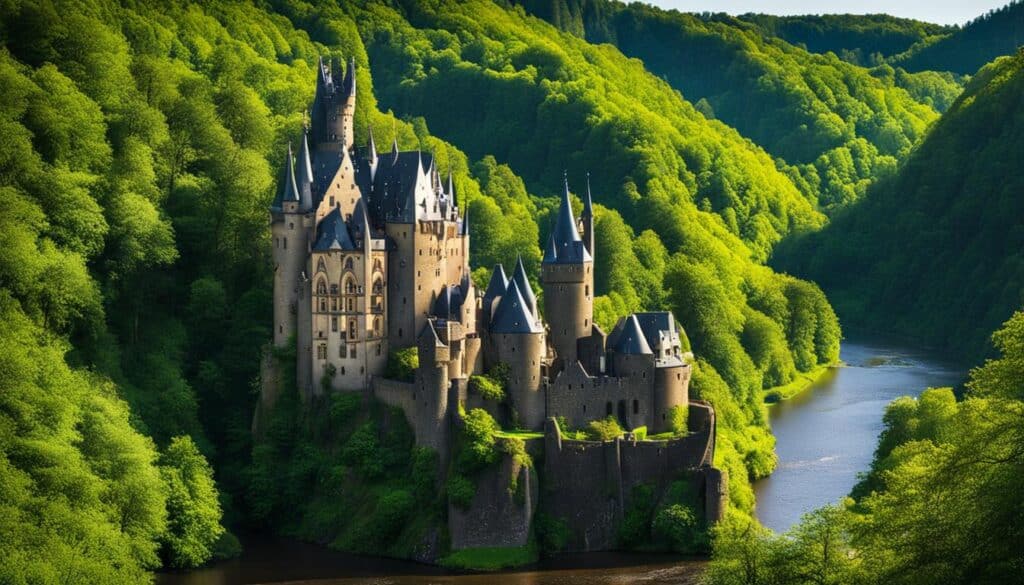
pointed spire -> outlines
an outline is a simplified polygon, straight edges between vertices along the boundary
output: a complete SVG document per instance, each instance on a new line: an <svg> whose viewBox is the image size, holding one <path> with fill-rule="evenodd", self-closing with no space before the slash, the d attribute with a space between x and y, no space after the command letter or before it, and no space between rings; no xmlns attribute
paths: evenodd
<svg viewBox="0 0 1024 585"><path fill-rule="evenodd" d="M543 330L528 308L514 278L499 302L491 324L491 331L497 333L518 334L539 333Z"/></svg>
<svg viewBox="0 0 1024 585"><path fill-rule="evenodd" d="M354 57L350 57L343 86L343 93L345 97L350 97L355 95L356 91L355 62ZM340 75L340 63L339 66L339 70L338 74Z"/></svg>
<svg viewBox="0 0 1024 585"><path fill-rule="evenodd" d="M368 152L368 156L371 161L375 161L377 157L377 153L376 146L372 130L372 126L370 126L368 130L368 143L367 148Z"/></svg>
<svg viewBox="0 0 1024 585"><path fill-rule="evenodd" d="M392 147L392 151L393 159L392 164L396 163L398 159L399 153L399 149L397 141L397 132L395 132L394 135Z"/></svg>
<svg viewBox="0 0 1024 585"><path fill-rule="evenodd" d="M622 354L633 355L648 355L653 353L649 346L640 326L635 314L631 314L622 321L622 327L616 336L615 342L613 347L615 352Z"/></svg>
<svg viewBox="0 0 1024 585"><path fill-rule="evenodd" d="M503 296L509 285L509 280L501 264L497 264L494 268L492 272L491 278L484 294L484 303L485 313L490 310L491 301L496 298Z"/></svg>
<svg viewBox="0 0 1024 585"><path fill-rule="evenodd" d="M584 244L579 234L573 213L568 183L565 177L563 192L555 224L552 230L552 236L555 254L555 261L562 263L580 263L591 261L591 257ZM545 253L545 262L551 262L548 259L549 253Z"/></svg>
<svg viewBox="0 0 1024 585"><path fill-rule="evenodd" d="M300 202L299 190L296 182L293 164L294 158L291 144L289 141L287 153L282 172L282 184L279 196L280 201L285 202Z"/></svg>
<svg viewBox="0 0 1024 585"><path fill-rule="evenodd" d="M535 316L538 314L536 298L528 279L521 255L517 259L517 264L512 279L516 283L519 290L531 313Z"/></svg>
<svg viewBox="0 0 1024 585"><path fill-rule="evenodd" d="M469 208L467 207L463 214L461 235L465 236L469 235ZM468 257L467 260L468 263Z"/></svg>
<svg viewBox="0 0 1024 585"><path fill-rule="evenodd" d="M308 142L308 136L304 131L298 160L295 162L298 166L297 185L299 189L300 197L300 207L303 211L307 211L311 210L313 205L312 198L312 191L314 179Z"/></svg>
<svg viewBox="0 0 1024 585"><path fill-rule="evenodd" d="M456 203L456 198L455 189L453 181L453 173L451 168L449 168L448 176L447 179L446 192L451 199L453 203Z"/></svg>
<svg viewBox="0 0 1024 585"><path fill-rule="evenodd" d="M581 214L581 218L593 218L593 207L590 184L590 173L587 171L586 178L586 197L584 201L584 206Z"/></svg>

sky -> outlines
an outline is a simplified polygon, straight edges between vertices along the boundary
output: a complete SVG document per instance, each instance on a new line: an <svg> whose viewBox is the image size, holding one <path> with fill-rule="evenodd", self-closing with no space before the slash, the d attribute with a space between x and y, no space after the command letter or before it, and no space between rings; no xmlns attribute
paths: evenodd
<svg viewBox="0 0 1024 585"><path fill-rule="evenodd" d="M962 24L990 10L1007 4L1010 0L853 0L735 0L643 0L658 6L689 12L724 12L732 14L741 14L751 12L785 15L800 14L849 13L857 14L880 13L943 24Z"/></svg>

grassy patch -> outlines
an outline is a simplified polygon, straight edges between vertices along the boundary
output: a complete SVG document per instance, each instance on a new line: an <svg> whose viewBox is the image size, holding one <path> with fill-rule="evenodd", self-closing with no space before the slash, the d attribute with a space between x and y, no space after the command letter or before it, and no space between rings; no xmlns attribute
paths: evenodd
<svg viewBox="0 0 1024 585"><path fill-rule="evenodd" d="M543 439L544 435L543 432L520 430L500 430L494 433L494 436L498 438L517 438L523 440Z"/></svg>
<svg viewBox="0 0 1024 585"><path fill-rule="evenodd" d="M809 388L834 366L832 364L817 366L808 372L798 373L795 379L789 383L764 390L764 401L769 404L778 402L789 399L799 394Z"/></svg>
<svg viewBox="0 0 1024 585"><path fill-rule="evenodd" d="M485 571L495 571L505 568L519 566L536 561L538 557L536 547L532 545L517 547L485 547L465 549L453 552L439 561L442 566L461 569Z"/></svg>

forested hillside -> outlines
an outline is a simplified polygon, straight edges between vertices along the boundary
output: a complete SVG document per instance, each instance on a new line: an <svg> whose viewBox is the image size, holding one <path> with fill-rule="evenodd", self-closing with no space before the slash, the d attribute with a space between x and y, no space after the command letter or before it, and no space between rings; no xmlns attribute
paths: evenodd
<svg viewBox="0 0 1024 585"><path fill-rule="evenodd" d="M940 347L964 359L975 360L987 353L987 335L1024 302L1024 198L1024 176L1020 171L1024 149L1024 54L999 59L976 74L965 92L937 124L896 176L875 186L861 203L835 219L824 231L804 237L777 251L777 265L789 272L813 278L825 288L846 322L872 331L886 331Z"/></svg>
<svg viewBox="0 0 1024 585"><path fill-rule="evenodd" d="M911 75L883 64L870 70L846 62L833 55L813 54L765 33L759 26L721 14L707 20L696 15L658 9L641 3L625 4L611 0L588 0L564 3L571 14L579 14L587 40L597 43L611 42L628 56L640 58L651 72L664 78L707 117L722 120L772 154L809 199L828 213L859 199L873 180L891 173L932 122L955 98L961 88L950 75L931 73ZM524 7L546 17L560 12L549 3L526 1Z"/></svg>
<svg viewBox="0 0 1024 585"><path fill-rule="evenodd" d="M1020 496L1024 487L1024 395L1020 374L1024 366L1024 313L1015 313L992 338L1000 356L971 371L965 397L959 402L950 388L928 389L918 398L902 397L889 404L871 468L847 501L812 512L785 535L774 535L761 528L742 522L727 523L717 529L714 558L707 576L712 585L819 582L840 585L951 585L1020 583L1024 554L1024 513Z"/></svg>
<svg viewBox="0 0 1024 585"><path fill-rule="evenodd" d="M768 34L780 37L791 44L801 46L814 53L832 52L849 62L866 66L878 65L887 58L904 52L917 43L937 35L942 35L952 32L952 27L882 14L863 15L837 14L782 16L763 14L745 14L737 18L754 23ZM718 14L709 18L718 18Z"/></svg>
<svg viewBox="0 0 1024 585"><path fill-rule="evenodd" d="M824 218L763 151L720 122L708 121L663 82L611 47L597 47L491 3L422 6L280 4L273 10L242 3L93 2L11 2L0 15L0 125L0 242L2 378L0 400L0 580L54 581L53 566L78 567L85 582L138 582L149 568L197 565L232 547L221 526L251 524L336 540L335 546L379 552L422 504L419 492L376 490L361 494L360 503L379 512L341 538L340 484L346 477L431 476L394 423L386 433L341 401L330 407L330 433L290 411L252 458L251 422L262 347L269 339L270 287L267 211L286 142L299 134L312 93L317 55L354 56L358 65L357 142L363 143L372 124L378 142L433 151L441 169L454 168L461 203L471 210L475 266L510 265L519 252L534 272L554 201L527 193L553 194L565 167L577 191L589 169L598 202L599 318L604 325L631 309L673 308L700 359L693 389L719 409L718 459L731 471L734 509L748 513L753 503L746 477L767 474L774 464L761 390L838 357L839 326L819 288L759 265L784 235L822 226ZM378 111L373 82L402 117ZM326 454L316 449L343 429L344 446ZM453 143L430 137L428 123Z"/></svg>
<svg viewBox="0 0 1024 585"><path fill-rule="evenodd" d="M960 29L949 34L924 39L901 54L894 56L890 61L893 66L901 67L909 71L950 71L971 76L980 68L1000 56L1013 55L1024 43L1024 1L1014 0L1005 6L980 16Z"/></svg>

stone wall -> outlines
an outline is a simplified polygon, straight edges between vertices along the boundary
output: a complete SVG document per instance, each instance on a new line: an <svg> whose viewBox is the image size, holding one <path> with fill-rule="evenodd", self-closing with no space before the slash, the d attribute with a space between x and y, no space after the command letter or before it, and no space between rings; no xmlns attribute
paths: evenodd
<svg viewBox="0 0 1024 585"><path fill-rule="evenodd" d="M555 419L548 419L545 430L544 479L541 508L546 514L565 521L570 533L568 551L612 550L617 547L617 531L625 511L629 509L632 488L641 484L653 485L658 498L670 483L682 479L692 481L709 522L715 522L722 517L726 503L726 478L722 472L711 467L714 450L714 412L707 404L690 403L691 433L687 436L667 441L638 441L623 439L605 442L568 440L563 437Z"/></svg>
<svg viewBox="0 0 1024 585"><path fill-rule="evenodd" d="M452 550L481 547L519 547L527 544L538 497L538 485L533 470L516 462L511 455L506 454L497 464L482 471L474 480L476 484L476 493L468 510L463 510L450 503L448 510L448 525ZM514 477L517 488L512 489Z"/></svg>

